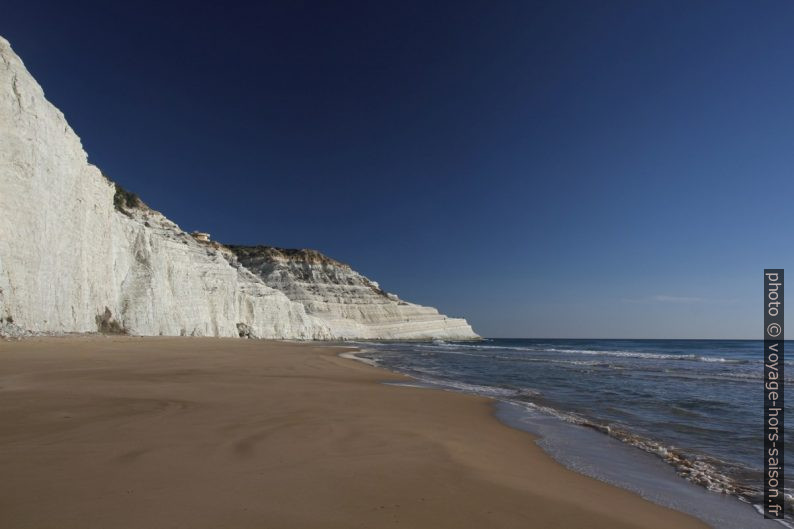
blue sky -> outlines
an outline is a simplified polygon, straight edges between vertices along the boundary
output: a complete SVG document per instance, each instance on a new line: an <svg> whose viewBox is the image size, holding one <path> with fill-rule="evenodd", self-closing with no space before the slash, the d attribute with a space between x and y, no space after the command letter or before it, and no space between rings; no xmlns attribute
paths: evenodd
<svg viewBox="0 0 794 529"><path fill-rule="evenodd" d="M794 2L455 2L430 6L428 2L282 2L210 7L190 4L19 2L4 7L0 30L80 136L93 163L188 230L205 230L222 242L315 248L350 264L405 299L438 307L445 313L465 317L485 336L545 337L759 338L762 330L762 272L765 267L792 268L794 211Z"/></svg>

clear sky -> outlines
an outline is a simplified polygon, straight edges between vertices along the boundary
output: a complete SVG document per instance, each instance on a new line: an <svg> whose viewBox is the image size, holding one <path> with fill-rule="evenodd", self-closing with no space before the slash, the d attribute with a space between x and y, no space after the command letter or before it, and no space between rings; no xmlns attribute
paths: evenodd
<svg viewBox="0 0 794 529"><path fill-rule="evenodd" d="M202 229L221 242L315 248L350 264L405 299L438 307L447 314L467 317L481 335L515 337L761 338L762 326L762 269L788 267L794 284L794 1L779 1L431 2L390 2L260 2L256 7L234 2L6 2L0 16L0 30L81 137L92 162L187 230Z"/></svg>

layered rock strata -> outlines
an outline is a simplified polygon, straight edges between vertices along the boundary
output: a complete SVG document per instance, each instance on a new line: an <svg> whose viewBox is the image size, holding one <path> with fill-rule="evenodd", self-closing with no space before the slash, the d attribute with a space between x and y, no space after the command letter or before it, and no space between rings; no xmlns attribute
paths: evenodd
<svg viewBox="0 0 794 529"><path fill-rule="evenodd" d="M265 246L229 246L243 265L262 279L267 285L284 293L292 300L302 304L308 314L318 317L327 323L336 337L348 338L389 339L473 339L478 337L464 319L447 317L439 313L435 308L418 305L401 300L397 295L383 291L378 283L363 276L345 264L312 250L283 249Z"/></svg>

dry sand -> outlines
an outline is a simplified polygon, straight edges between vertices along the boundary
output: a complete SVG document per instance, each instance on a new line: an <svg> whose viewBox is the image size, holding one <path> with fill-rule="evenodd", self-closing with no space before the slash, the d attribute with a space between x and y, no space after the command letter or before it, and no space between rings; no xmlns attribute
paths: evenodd
<svg viewBox="0 0 794 529"><path fill-rule="evenodd" d="M630 493L566 470L537 448L530 435L510 428L493 419L488 399L440 391L383 385L377 382L401 377L337 356L339 349L301 344L227 339L74 337L0 343L0 529L321 528L573 528L691 528L706 526L686 515L654 505Z"/></svg>

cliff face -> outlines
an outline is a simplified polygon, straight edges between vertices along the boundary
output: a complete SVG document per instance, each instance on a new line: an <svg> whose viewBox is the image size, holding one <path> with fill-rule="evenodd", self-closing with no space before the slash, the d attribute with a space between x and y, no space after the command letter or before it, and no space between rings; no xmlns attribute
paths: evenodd
<svg viewBox="0 0 794 529"><path fill-rule="evenodd" d="M325 321L330 327L334 335L345 338L392 339L430 339L435 338L470 339L478 337L464 319L445 317L435 309L406 302L380 289L379 285L353 270L347 265L312 250L295 250L261 246L252 247L229 246L243 265L255 273L268 285L286 294L291 300L301 303L309 314Z"/></svg>
<svg viewBox="0 0 794 529"><path fill-rule="evenodd" d="M87 158L79 139L58 110L45 99L43 92L5 40L0 37L0 322L36 331L68 332L121 331L142 335L242 336L264 338L329 339L340 337L380 337L338 332L330 320L313 315L314 308L270 285L241 265L234 253L219 244L197 241L164 216L140 203L129 203ZM428 326L421 337L447 336L445 325L438 325L438 335Z"/></svg>
<svg viewBox="0 0 794 529"><path fill-rule="evenodd" d="M188 335L239 336L240 329L252 336L267 338L332 338L326 323L307 315L303 308L238 265L229 253L194 240L166 218L142 205L130 208L113 206L116 187L89 163L80 142L60 112L44 98L43 92L5 40L0 39L0 318L11 319L15 325L36 331L81 332L112 330L144 335Z"/></svg>

